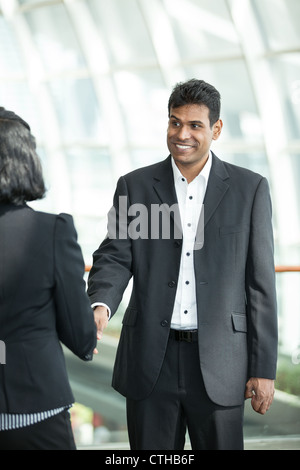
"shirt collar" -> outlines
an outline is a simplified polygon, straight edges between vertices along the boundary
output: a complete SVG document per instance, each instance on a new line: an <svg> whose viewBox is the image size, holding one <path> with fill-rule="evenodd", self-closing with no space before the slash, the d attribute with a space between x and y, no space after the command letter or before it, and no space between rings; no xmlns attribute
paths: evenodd
<svg viewBox="0 0 300 470"><path fill-rule="evenodd" d="M212 164L212 155L210 150L209 152L209 156L207 161L205 165L201 171L197 176L195 180L200 176L204 177L205 182L205 186L207 186L208 181ZM172 156L171 157L172 166L174 178L175 183L182 179L183 177L186 181L186 179L181 173L174 160Z"/></svg>

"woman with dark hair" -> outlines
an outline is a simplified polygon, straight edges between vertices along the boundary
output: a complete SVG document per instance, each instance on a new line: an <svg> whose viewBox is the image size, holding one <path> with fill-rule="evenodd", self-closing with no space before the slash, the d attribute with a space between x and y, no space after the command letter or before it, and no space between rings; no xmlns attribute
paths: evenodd
<svg viewBox="0 0 300 470"><path fill-rule="evenodd" d="M86 361L91 360L96 343L96 331L93 314L85 289L83 259L72 217L66 214L54 215L35 211L25 203L44 197L45 188L40 161L36 153L36 145L28 124L15 114L0 107L0 339L5 346L5 363L0 365L0 450L59 450L69 450L76 449L71 427L69 409L74 400L68 379L61 343L68 347L75 355Z"/></svg>
<svg viewBox="0 0 300 470"><path fill-rule="evenodd" d="M45 189L40 160L36 152L36 145L35 140L30 131L29 125L24 121L13 113L0 108L0 120L1 124L0 131L0 201L18 204L22 204L26 201L31 201L43 198L45 193Z"/></svg>

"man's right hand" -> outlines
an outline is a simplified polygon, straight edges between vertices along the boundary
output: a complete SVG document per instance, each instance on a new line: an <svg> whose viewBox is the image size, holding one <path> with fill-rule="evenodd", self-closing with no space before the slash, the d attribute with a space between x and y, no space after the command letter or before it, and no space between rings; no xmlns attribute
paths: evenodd
<svg viewBox="0 0 300 470"><path fill-rule="evenodd" d="M107 327L109 318L109 313L106 307L102 306L96 306L94 310L94 318L97 328L97 339L100 340L102 339L104 329Z"/></svg>

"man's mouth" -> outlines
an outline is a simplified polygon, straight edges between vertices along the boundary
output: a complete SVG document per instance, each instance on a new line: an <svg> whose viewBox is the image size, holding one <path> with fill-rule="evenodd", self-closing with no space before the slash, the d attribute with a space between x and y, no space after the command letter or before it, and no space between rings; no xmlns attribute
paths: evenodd
<svg viewBox="0 0 300 470"><path fill-rule="evenodd" d="M174 144L176 147L177 148L181 150L187 150L193 148L193 146L191 145L186 145L175 143Z"/></svg>

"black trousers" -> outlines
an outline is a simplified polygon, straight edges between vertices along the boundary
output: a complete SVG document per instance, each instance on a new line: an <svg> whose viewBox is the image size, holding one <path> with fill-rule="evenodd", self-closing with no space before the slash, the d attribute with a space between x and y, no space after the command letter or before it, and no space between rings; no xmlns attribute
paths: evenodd
<svg viewBox="0 0 300 470"><path fill-rule="evenodd" d="M65 410L57 415L35 424L14 430L0 431L0 450L76 450L71 424L69 411Z"/></svg>
<svg viewBox="0 0 300 470"><path fill-rule="evenodd" d="M188 343L170 338L163 366L159 378L151 395L145 399L138 401L127 399L127 415L129 439L132 450L184 450L186 430L188 431L193 450L243 450L243 424L244 406L230 407L222 407L215 404L208 397L204 385L199 362L198 342Z"/></svg>

